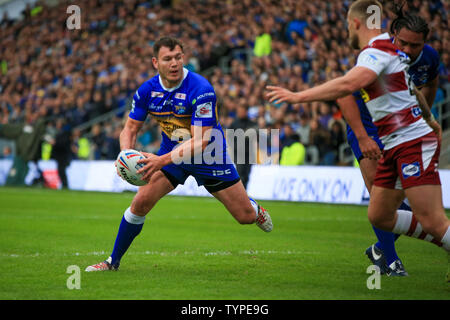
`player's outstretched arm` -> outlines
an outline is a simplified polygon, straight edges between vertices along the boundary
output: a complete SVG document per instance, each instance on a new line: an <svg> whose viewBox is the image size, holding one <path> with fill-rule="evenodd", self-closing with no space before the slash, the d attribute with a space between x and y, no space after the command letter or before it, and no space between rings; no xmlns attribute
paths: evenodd
<svg viewBox="0 0 450 320"><path fill-rule="evenodd" d="M266 95L266 98L271 102L275 102L279 103L284 102L288 102L293 104L297 103L319 101L331 101L348 95L358 90L367 86L376 80L377 74L373 71L364 67L354 67L345 75L329 81L321 85L299 92L292 92L284 88L275 86L268 86L265 88L269 91Z"/></svg>
<svg viewBox="0 0 450 320"><path fill-rule="evenodd" d="M357 104L353 95L349 95L338 99L336 99L345 120L352 129L358 141L360 149L364 157L373 160L377 160L381 158L381 151L377 143L371 138L369 136L361 120L360 112Z"/></svg>

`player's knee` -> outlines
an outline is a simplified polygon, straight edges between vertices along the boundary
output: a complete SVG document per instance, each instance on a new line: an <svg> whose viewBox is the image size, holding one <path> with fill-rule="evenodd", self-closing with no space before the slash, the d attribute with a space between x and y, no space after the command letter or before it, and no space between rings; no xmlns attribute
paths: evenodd
<svg viewBox="0 0 450 320"><path fill-rule="evenodd" d="M420 223L422 227L423 232L430 234L434 236L439 235L442 233L442 223L441 225L440 221L436 221L432 219L421 219Z"/></svg>
<svg viewBox="0 0 450 320"><path fill-rule="evenodd" d="M243 210L240 213L240 214L236 216L237 221L241 224L250 224L254 223L256 218L256 214L252 207L251 209Z"/></svg>
<svg viewBox="0 0 450 320"><path fill-rule="evenodd" d="M386 221L381 215L377 214L374 212L369 211L368 216L369 222L375 227L380 229L384 229L388 226L386 226Z"/></svg>
<svg viewBox="0 0 450 320"><path fill-rule="evenodd" d="M143 216L147 214L151 210L152 206L148 203L143 201L137 200L139 199L134 199L130 207L131 212L137 215Z"/></svg>

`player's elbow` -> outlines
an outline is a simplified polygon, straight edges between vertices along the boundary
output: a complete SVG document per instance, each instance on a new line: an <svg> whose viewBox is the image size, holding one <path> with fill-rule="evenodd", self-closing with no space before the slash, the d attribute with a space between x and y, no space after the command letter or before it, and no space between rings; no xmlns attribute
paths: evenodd
<svg viewBox="0 0 450 320"><path fill-rule="evenodd" d="M342 94L341 97L344 97L349 95L361 89L360 83L354 80L345 78L345 81L343 81L341 90Z"/></svg>
<svg viewBox="0 0 450 320"><path fill-rule="evenodd" d="M355 67L346 74L342 79L341 83L343 88L342 90L350 94L368 86L374 82L377 78L377 74L371 70L361 67Z"/></svg>
<svg viewBox="0 0 450 320"><path fill-rule="evenodd" d="M345 76L342 77L335 80L333 87L333 91L334 91L336 96L336 100L347 96L358 90L358 89L354 82L349 77Z"/></svg>
<svg viewBox="0 0 450 320"><path fill-rule="evenodd" d="M202 140L202 151L204 151L208 145L209 144L209 140Z"/></svg>

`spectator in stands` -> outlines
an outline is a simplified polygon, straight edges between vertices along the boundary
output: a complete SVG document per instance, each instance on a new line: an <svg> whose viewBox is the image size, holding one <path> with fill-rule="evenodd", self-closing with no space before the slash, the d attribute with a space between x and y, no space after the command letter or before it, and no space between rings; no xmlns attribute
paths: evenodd
<svg viewBox="0 0 450 320"><path fill-rule="evenodd" d="M1 159L11 159L11 161L14 157L14 155L13 155L11 147L9 145L5 145L7 146L4 146L1 157Z"/></svg>
<svg viewBox="0 0 450 320"><path fill-rule="evenodd" d="M122 128L120 127L116 127L108 133L105 139L105 148L106 152L105 159L109 160L113 160L117 159L117 157L121 150L120 147L119 138Z"/></svg>
<svg viewBox="0 0 450 320"><path fill-rule="evenodd" d="M42 109L47 116L68 117L78 124L86 120L86 110L89 120L124 105L141 83L153 76L156 71L151 68L152 42L164 34L180 37L187 44L188 66L206 75L215 87L223 125L228 127L236 116L236 104L247 101L250 107L260 106L266 121L277 121L286 109L264 103L264 85L286 83L291 90L300 91L346 71L355 64L355 54L343 39L347 38L345 19L349 1L256 1L250 2L211 0L206 1L186 0L167 5L165 1L130 0L125 3L118 1L97 1L81 0L76 3L82 8L83 16L81 29L68 32L65 26L65 11L67 4L62 2L53 7L41 3L24 11L24 20L13 21L8 17L0 23L0 119L2 123L24 122L26 112ZM440 86L445 97L448 93L449 57L448 4L440 0L419 1L408 1L404 10L416 10L429 22L431 29L429 42L441 54ZM259 57L233 52L233 49L257 49L256 37L263 33L271 40L271 52ZM287 106L314 119L316 110L308 110L311 106L306 105L297 110L295 106ZM383 21L383 27L388 29L393 16L388 2L385 8L388 19ZM229 63L219 64L220 59L229 55ZM296 131L304 125L292 124ZM303 142L309 138L301 133Z"/></svg>
<svg viewBox="0 0 450 320"><path fill-rule="evenodd" d="M330 145L334 154L334 159L332 163L333 164L339 164L339 159L340 149L342 145L346 142L346 135L344 130L345 126L345 123L342 123L340 120L332 119L329 124L330 130Z"/></svg>
<svg viewBox="0 0 450 320"><path fill-rule="evenodd" d="M332 147L330 143L330 133L327 129L322 126L317 118L313 118L310 122L310 130L309 145L313 145L316 146L319 152L319 164L324 165L334 165L335 156Z"/></svg>
<svg viewBox="0 0 450 320"><path fill-rule="evenodd" d="M303 165L305 161L306 154L306 150L304 145L300 142L301 140L299 134L295 132L289 124L285 124L283 128L283 136L281 139L280 161L280 165Z"/></svg>
<svg viewBox="0 0 450 320"><path fill-rule="evenodd" d="M84 160L88 160L90 157L90 143L88 139L84 136L82 134L80 129L76 128L74 128L72 134L72 139L71 143L72 157L73 159Z"/></svg>
<svg viewBox="0 0 450 320"><path fill-rule="evenodd" d="M56 135L51 143L52 147L51 158L57 161L57 167L58 175L61 181L61 185L63 189L68 188L68 183L66 170L70 163L72 159L72 149L71 132L70 125L66 123L64 119L60 118L56 120L56 125L55 125L57 134Z"/></svg>
<svg viewBox="0 0 450 320"><path fill-rule="evenodd" d="M102 131L102 126L101 128L100 124L95 124L94 126L93 124L91 131L91 135L93 158L95 160L100 160L103 158L104 154L104 150L106 135L104 131Z"/></svg>

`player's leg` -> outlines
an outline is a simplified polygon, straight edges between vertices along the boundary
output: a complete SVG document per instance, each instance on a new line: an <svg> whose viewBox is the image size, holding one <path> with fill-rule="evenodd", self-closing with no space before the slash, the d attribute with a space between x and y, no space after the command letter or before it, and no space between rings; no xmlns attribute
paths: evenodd
<svg viewBox="0 0 450 320"><path fill-rule="evenodd" d="M435 138L428 141L429 136L424 138L417 139L394 148L385 153L377 168L377 173L371 193L371 205L373 199L373 206L369 208L369 218L374 225L381 229L429 241L450 251L450 240L449 221L445 215L443 207L439 175L436 169L439 155L439 146ZM391 217L383 217L380 211L384 205L390 212L393 208L388 206L396 201L389 196L400 194L400 190L391 191L396 183L397 178L401 183L413 209L414 215L409 211L399 210Z"/></svg>
<svg viewBox="0 0 450 320"><path fill-rule="evenodd" d="M372 187L370 200L368 210L368 216L369 220L373 226L377 228L388 232L393 230L397 219L397 209L404 198L404 194L403 190L396 189L392 188L386 188L374 185Z"/></svg>
<svg viewBox="0 0 450 320"><path fill-rule="evenodd" d="M442 190L440 185L422 185L408 188L404 191L410 202L414 214L411 218L409 215L403 215L397 225L397 228L403 233L406 231L409 236L428 241L433 243L439 246L443 246L448 251L450 251L450 222L445 213L442 200Z"/></svg>
<svg viewBox="0 0 450 320"><path fill-rule="evenodd" d="M267 232L271 231L273 227L270 215L263 207L257 204L257 202L250 198L248 196L242 183L239 179L232 184L220 189L212 189L211 186L205 185L205 188L216 198L220 201L237 221L242 224L250 224L255 223L262 229Z"/></svg>
<svg viewBox="0 0 450 320"><path fill-rule="evenodd" d="M445 281L450 282L450 222L445 213L442 203L441 185L425 185L421 186L408 188L406 191L407 196L410 200L411 205L413 209L414 215L411 215L408 211L400 212L399 213L393 232L403 233L409 236L427 241L444 248L447 252L448 258L448 268Z"/></svg>
<svg viewBox="0 0 450 320"><path fill-rule="evenodd" d="M111 255L106 261L87 267L85 271L117 270L119 266L121 259L130 246L134 239L138 236L142 229L145 219L146 214L150 211L159 200L174 189L174 185L162 171L157 171L151 178L149 183L139 188L138 191L133 200L130 207L126 209L121 221L114 245Z"/></svg>
<svg viewBox="0 0 450 320"><path fill-rule="evenodd" d="M398 155L396 161L397 174L401 182L413 210L414 216L404 213L399 216L399 220L396 226L402 233L407 233L407 235L432 242L443 247L448 251L450 250L450 243L449 220L445 215L442 199L442 191L439 173L437 169L440 151L440 143L434 132L423 137L413 140L395 148L394 152Z"/></svg>
<svg viewBox="0 0 450 320"><path fill-rule="evenodd" d="M450 222L446 216L442 205L441 188L439 185L427 185L412 187L405 190L406 195L410 201L414 214L409 211L397 209L403 198L403 190L385 188L374 185L371 192L371 197L369 205L368 216L371 223L376 227L383 230L406 235L412 237L429 241L439 246L444 246L445 249L450 250L450 234L449 230Z"/></svg>
<svg viewBox="0 0 450 320"><path fill-rule="evenodd" d="M365 253L374 265L377 265L380 269L381 274L389 273L389 266L398 260L400 261L395 248L395 241L398 237L398 235L379 229L372 225L373 230L378 240L379 241L366 249ZM370 193L372 187L376 172L378 161L366 158L362 158L359 162L361 173L366 186ZM399 275L407 275L406 271L400 270Z"/></svg>

